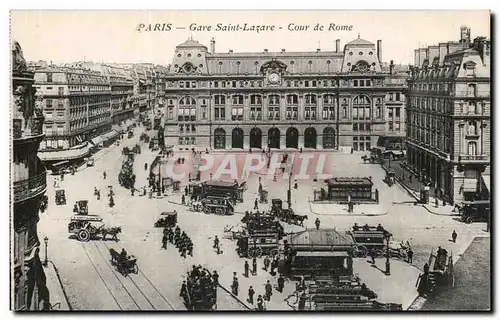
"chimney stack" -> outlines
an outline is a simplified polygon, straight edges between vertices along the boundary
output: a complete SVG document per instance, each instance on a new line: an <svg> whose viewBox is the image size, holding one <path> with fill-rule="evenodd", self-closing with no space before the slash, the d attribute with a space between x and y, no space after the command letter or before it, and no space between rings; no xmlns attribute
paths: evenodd
<svg viewBox="0 0 500 320"><path fill-rule="evenodd" d="M377 56L380 64L381 62L382 64L382 40L377 40Z"/></svg>
<svg viewBox="0 0 500 320"><path fill-rule="evenodd" d="M394 64L393 60L390 60L389 71L391 75L394 73Z"/></svg>
<svg viewBox="0 0 500 320"><path fill-rule="evenodd" d="M215 40L213 37L210 42L210 50L211 54L215 54Z"/></svg>
<svg viewBox="0 0 500 320"><path fill-rule="evenodd" d="M229 50L229 53L233 53L233 50Z"/></svg>
<svg viewBox="0 0 500 320"><path fill-rule="evenodd" d="M281 49L281 52L285 52L285 49Z"/></svg>
<svg viewBox="0 0 500 320"><path fill-rule="evenodd" d="M319 48L318 47L317 52L320 52L322 50Z"/></svg>
<svg viewBox="0 0 500 320"><path fill-rule="evenodd" d="M338 53L340 52L340 39L336 39L335 44L335 48L336 48L335 52Z"/></svg>
<svg viewBox="0 0 500 320"><path fill-rule="evenodd" d="M268 53L268 49L264 49L264 53Z"/></svg>

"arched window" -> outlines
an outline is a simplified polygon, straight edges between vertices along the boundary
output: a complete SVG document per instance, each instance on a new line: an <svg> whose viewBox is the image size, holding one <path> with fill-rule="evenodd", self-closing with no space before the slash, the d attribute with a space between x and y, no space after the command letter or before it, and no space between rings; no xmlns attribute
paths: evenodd
<svg viewBox="0 0 500 320"><path fill-rule="evenodd" d="M186 97L182 97L179 101L178 120L179 121L192 121L190 122L196 121L196 100L192 97L188 96L184 96Z"/></svg>
<svg viewBox="0 0 500 320"><path fill-rule="evenodd" d="M473 156L477 155L477 143L473 141L469 142L468 143L468 155L475 155Z"/></svg>
<svg viewBox="0 0 500 320"><path fill-rule="evenodd" d="M352 109L353 115L353 120L369 120L371 117L371 100L368 96L362 95L358 95L360 96L356 96L353 100L353 105Z"/></svg>

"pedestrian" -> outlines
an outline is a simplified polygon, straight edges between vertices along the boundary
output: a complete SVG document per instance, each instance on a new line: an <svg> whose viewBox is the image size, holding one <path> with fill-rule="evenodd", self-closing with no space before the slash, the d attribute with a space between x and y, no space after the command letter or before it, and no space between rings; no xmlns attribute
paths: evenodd
<svg viewBox="0 0 500 320"><path fill-rule="evenodd" d="M64 173L61 173L60 178L61 181L64 181Z"/></svg>
<svg viewBox="0 0 500 320"><path fill-rule="evenodd" d="M268 256L265 256L264 261L264 270L267 271L268 271L269 266L270 264L270 260Z"/></svg>
<svg viewBox="0 0 500 320"><path fill-rule="evenodd" d="M165 192L165 186L163 183L161 188L163 195Z"/></svg>
<svg viewBox="0 0 500 320"><path fill-rule="evenodd" d="M407 253L407 262L410 264L412 264L413 252L411 248L410 247Z"/></svg>
<svg viewBox="0 0 500 320"><path fill-rule="evenodd" d="M374 249L370 249L369 251L369 255L371 259L371 263L374 264L375 264L375 253Z"/></svg>
<svg viewBox="0 0 500 320"><path fill-rule="evenodd" d="M273 176L273 182L277 182L277 179L276 172Z"/></svg>
<svg viewBox="0 0 500 320"><path fill-rule="evenodd" d="M438 208L439 207L438 198L435 198L435 207Z"/></svg>
<svg viewBox="0 0 500 320"><path fill-rule="evenodd" d="M320 221L318 217L315 221L316 229L319 230L320 226Z"/></svg>
<svg viewBox="0 0 500 320"><path fill-rule="evenodd" d="M270 273L271 275L275 275L275 271L274 271L278 266L278 261L279 260L275 259L271 262L271 268Z"/></svg>
<svg viewBox="0 0 500 320"><path fill-rule="evenodd" d="M112 207L110 208L114 207L115 203L114 202L113 196L110 196L109 201L109 207Z"/></svg>
<svg viewBox="0 0 500 320"><path fill-rule="evenodd" d="M193 244L190 242L188 245L188 253L192 258L193 256Z"/></svg>
<svg viewBox="0 0 500 320"><path fill-rule="evenodd" d="M166 250L167 248L168 238L166 234L165 233L162 239L162 248Z"/></svg>
<svg viewBox="0 0 500 320"><path fill-rule="evenodd" d="M263 311L264 309L264 301L262 295L259 295L257 299L257 310L259 311Z"/></svg>
<svg viewBox="0 0 500 320"><path fill-rule="evenodd" d="M248 261L245 261L244 268L244 275L247 279L249 276L249 266Z"/></svg>
<svg viewBox="0 0 500 320"><path fill-rule="evenodd" d="M100 196L101 198L100 194L100 190L97 190L97 200L100 200Z"/></svg>
<svg viewBox="0 0 500 320"><path fill-rule="evenodd" d="M136 189L132 187L131 190L131 196L134 196L135 190Z"/></svg>
<svg viewBox="0 0 500 320"><path fill-rule="evenodd" d="M105 181L107 174L106 176L106 171L104 171L103 174L103 178Z"/></svg>
<svg viewBox="0 0 500 320"><path fill-rule="evenodd" d="M232 284L232 292L236 297L238 294L239 283L237 277L235 277Z"/></svg>
<svg viewBox="0 0 500 320"><path fill-rule="evenodd" d="M180 292L180 296L184 298L187 294L187 286L186 281L183 281Z"/></svg>
<svg viewBox="0 0 500 320"><path fill-rule="evenodd" d="M252 273L253 275L257 275L257 263L256 258L255 256L252 260Z"/></svg>
<svg viewBox="0 0 500 320"><path fill-rule="evenodd" d="M303 292L300 297L298 305L298 310L301 311L305 310L306 298L305 292Z"/></svg>
<svg viewBox="0 0 500 320"><path fill-rule="evenodd" d="M267 282L265 286L265 299L269 302L272 295L272 285L270 284L270 280L267 280Z"/></svg>
<svg viewBox="0 0 500 320"><path fill-rule="evenodd" d="M284 283L285 281L281 274L277 280L278 284L278 290L281 294L283 291L284 287Z"/></svg>
<svg viewBox="0 0 500 320"><path fill-rule="evenodd" d="M252 286L250 286L248 292L248 299L247 301L251 304L253 305L254 301L254 297L255 291Z"/></svg>
<svg viewBox="0 0 500 320"><path fill-rule="evenodd" d="M185 205L185 195L183 194L181 198L182 204L183 205Z"/></svg>
<svg viewBox="0 0 500 320"><path fill-rule="evenodd" d="M453 230L452 235L452 239L453 243L456 243L457 236L458 236L455 230Z"/></svg>
<svg viewBox="0 0 500 320"><path fill-rule="evenodd" d="M217 234L214 239L214 243L213 248L217 248L219 245L219 240L217 236Z"/></svg>
<svg viewBox="0 0 500 320"><path fill-rule="evenodd" d="M254 202L254 210L258 210L258 199L256 198Z"/></svg>
<svg viewBox="0 0 500 320"><path fill-rule="evenodd" d="M143 187L143 196L146 196L146 187Z"/></svg>
<svg viewBox="0 0 500 320"><path fill-rule="evenodd" d="M216 270L214 270L214 272L212 274L212 278L215 285L218 285L219 281L217 280L219 280L219 276Z"/></svg>
<svg viewBox="0 0 500 320"><path fill-rule="evenodd" d="M298 189L298 185L297 180L295 180L294 185L294 189Z"/></svg>
<svg viewBox="0 0 500 320"><path fill-rule="evenodd" d="M146 162L144 165L144 170L147 171L148 165Z"/></svg>

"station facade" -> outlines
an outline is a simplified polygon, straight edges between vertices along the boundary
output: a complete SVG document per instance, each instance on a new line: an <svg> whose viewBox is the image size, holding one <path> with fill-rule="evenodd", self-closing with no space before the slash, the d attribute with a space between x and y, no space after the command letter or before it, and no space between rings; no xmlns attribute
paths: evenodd
<svg viewBox="0 0 500 320"><path fill-rule="evenodd" d="M215 39L211 40L210 49L191 39L177 46L165 80L165 139L167 145L176 145L180 148L239 149L257 148L288 149L337 149L341 146L351 147L355 150L368 150L384 139L394 137L402 139L405 135L405 82L408 75L401 67L382 63L382 41L378 40L376 45L359 37L340 48L340 40L335 41L335 51L288 52L284 49L279 52L270 52L266 49L262 52L238 53L231 51L224 53L215 53Z"/></svg>

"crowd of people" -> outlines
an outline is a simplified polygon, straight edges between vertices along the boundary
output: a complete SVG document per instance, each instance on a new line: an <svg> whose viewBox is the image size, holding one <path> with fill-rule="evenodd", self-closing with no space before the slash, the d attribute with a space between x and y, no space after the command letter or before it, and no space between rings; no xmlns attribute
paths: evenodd
<svg viewBox="0 0 500 320"><path fill-rule="evenodd" d="M172 230L172 228L165 228L163 233L162 244L163 249L167 250L169 242L173 244L180 251L181 257L186 258L188 253L191 256L193 256L193 243L191 239L185 231L180 230L179 226L176 226L175 230Z"/></svg>

